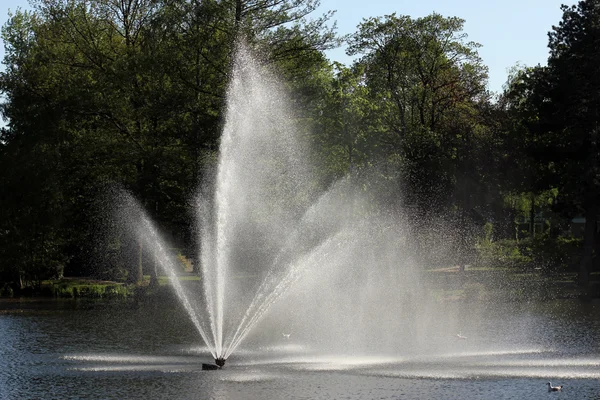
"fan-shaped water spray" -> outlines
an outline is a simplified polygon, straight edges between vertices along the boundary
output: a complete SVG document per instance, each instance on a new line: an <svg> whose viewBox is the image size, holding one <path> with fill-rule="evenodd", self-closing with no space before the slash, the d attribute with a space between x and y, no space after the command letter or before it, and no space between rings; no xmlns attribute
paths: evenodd
<svg viewBox="0 0 600 400"><path fill-rule="evenodd" d="M142 221L138 234L154 255L158 263L170 278L182 304L220 367L278 299L312 266L326 264L325 258L342 256L358 227L349 228L349 217L362 207L348 180L340 181L325 192L317 193L311 170L312 162L301 134L294 122L294 115L282 86L268 69L255 60L244 46L239 46L228 91L226 120L220 144L216 176L212 185L204 185L197 200L201 265L201 286L183 285L178 279L176 268L155 228L140 207L136 207Z"/></svg>
<svg viewBox="0 0 600 400"><path fill-rule="evenodd" d="M430 332L441 331L454 335L460 330L451 319L442 327L443 309L431 310L422 287L422 276L411 257L409 235L398 209L390 214L378 206L376 190L364 190L367 186L355 176L342 179L320 191L311 170L314 164L307 147L306 134L297 127L291 104L283 87L269 70L254 59L246 48L239 46L227 95L227 113L219 150L218 163L212 182L203 184L196 199L201 280L181 281L179 270L157 230L141 208L129 201L142 223L136 223L138 236L170 279L181 303L218 365L222 365L263 320L265 330L277 329L277 337L286 332L328 351L380 354L416 351L420 343L431 352L433 346L442 347L446 340L432 338Z"/></svg>

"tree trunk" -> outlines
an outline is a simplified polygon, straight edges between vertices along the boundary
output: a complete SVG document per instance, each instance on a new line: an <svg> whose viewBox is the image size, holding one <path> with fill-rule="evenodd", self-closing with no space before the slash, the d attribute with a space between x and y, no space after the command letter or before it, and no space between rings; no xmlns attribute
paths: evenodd
<svg viewBox="0 0 600 400"><path fill-rule="evenodd" d="M239 26L241 22L242 18L242 9L243 7L242 0L236 0L235 17L235 27L236 35L239 30Z"/></svg>
<svg viewBox="0 0 600 400"><path fill-rule="evenodd" d="M150 287L157 287L159 283L158 280L157 265L157 261L155 258L152 262L152 266L150 269L150 284L149 282Z"/></svg>
<svg viewBox="0 0 600 400"><path fill-rule="evenodd" d="M140 239L138 243L138 252L137 259L134 266L132 267L130 275L128 278L129 283L138 284L143 281L143 241Z"/></svg>
<svg viewBox="0 0 600 400"><path fill-rule="evenodd" d="M530 232L531 238L535 238L535 216L536 212L535 205L535 194L531 192L531 197L530 218Z"/></svg>
<svg viewBox="0 0 600 400"><path fill-rule="evenodd" d="M598 207L595 201L588 201L585 215L586 223L585 221L584 241L582 258L579 266L578 285L584 288L589 288L590 275L591 271L595 236L596 235L597 213Z"/></svg>

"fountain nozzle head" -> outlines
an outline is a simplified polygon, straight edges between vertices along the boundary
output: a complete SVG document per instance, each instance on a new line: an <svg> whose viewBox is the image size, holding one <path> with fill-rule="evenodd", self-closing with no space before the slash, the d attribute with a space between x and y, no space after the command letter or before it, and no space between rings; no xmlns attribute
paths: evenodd
<svg viewBox="0 0 600 400"><path fill-rule="evenodd" d="M226 360L224 358L220 357L215 359L215 362L217 366L222 367L224 366Z"/></svg>

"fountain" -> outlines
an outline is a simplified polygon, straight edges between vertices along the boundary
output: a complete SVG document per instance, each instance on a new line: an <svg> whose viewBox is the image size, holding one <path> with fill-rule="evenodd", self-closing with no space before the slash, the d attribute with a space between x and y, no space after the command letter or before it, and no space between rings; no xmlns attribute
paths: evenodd
<svg viewBox="0 0 600 400"><path fill-rule="evenodd" d="M117 353L88 353L88 330L80 348L63 356L61 363L84 382L110 373L119 378L124 372L145 378L157 374L168 387L157 396L168 397L185 385L185 398L215 387L214 397L236 395L241 381L247 398L313 397L315 387L327 397L367 398L390 397L391 391L403 386L402 396L409 398L447 398L446 386L451 385L456 398L475 398L487 389L492 394L520 384L519 398L528 398L548 381L576 380L593 392L599 373L600 356L589 348L597 337L598 310L590 309L579 315L570 303L510 303L482 298L472 301L449 299L447 283L440 292L439 276L430 281L415 258L414 235L399 209L390 210L381 201L381 190L371 177L349 176L321 191L311 170L314 163L303 139L303 132L295 125L290 102L277 79L250 56L246 48L239 49L229 89L227 115L217 165L195 200L201 261L201 279L186 280L157 228L131 196L123 196L127 224L169 278L184 312L173 312L168 303L152 309L154 319L145 310L124 329L120 317L114 331L127 342ZM146 341L137 339L145 333L159 331L164 346L153 347L149 355ZM227 364L227 373L195 375L199 368L198 356L207 357L208 352L213 360L201 364L202 370L220 370ZM113 336L95 333L101 350L115 345ZM197 340L196 332L181 328L189 319L207 347L188 347ZM423 250L444 257L444 241ZM185 338L180 342L172 339L176 334ZM293 393L282 395L283 386ZM449 228L443 238L454 234ZM73 388L70 371L68 387ZM137 383L132 390L140 394Z"/></svg>
<svg viewBox="0 0 600 400"><path fill-rule="evenodd" d="M169 277L182 304L213 357L219 369L251 331L300 278L320 265L326 265L330 273L352 246L362 224L368 206L349 178L338 182L326 191L316 191L316 180L311 171L313 163L301 130L296 126L291 102L274 74L253 58L245 46L239 45L227 97L226 120L220 144L218 164L213 182L204 184L196 200L201 261L201 287L182 284L178 278L177 267L153 223L133 199L128 198L129 210L133 209L142 223L135 223L137 235L154 256L157 263Z"/></svg>
<svg viewBox="0 0 600 400"><path fill-rule="evenodd" d="M123 220L147 255L151 254L170 280L181 306L169 302L142 304L124 315L120 304L97 307L81 302L31 302L31 309L18 315L0 314L0 358L6 367L0 369L0 398L119 398L136 399L193 398L270 399L293 398L443 398L472 399L496 397L539 398L546 394L546 381L565 385L562 397L597 398L600 357L595 345L600 339L598 305L562 301L510 302L503 298L452 301L447 294L457 288L477 289L445 283L443 296L438 293L439 276L430 281L414 257L411 226L402 220L402 210L387 211L372 180L350 175L321 191L310 169L315 165L304 143L302 130L295 126L291 105L276 78L241 48L238 54L228 95L227 117L213 183L205 182L196 200L201 261L201 278L185 279L167 243L139 204L131 196L123 195ZM446 244L442 241L420 252L436 253ZM227 371L215 374L198 372L221 369L227 364ZM200 364L198 356L207 357L210 352L211 363ZM206 346L196 347L199 334ZM30 303L19 300L18 308Z"/></svg>
<svg viewBox="0 0 600 400"><path fill-rule="evenodd" d="M170 280L184 309L208 348L215 364L203 369L220 369L243 341L254 334L254 341L271 331L279 337L284 332L294 331L294 338L303 338L305 353L320 354L351 352L355 355L388 355L436 351L459 331L474 327L460 327L454 318L446 317L447 309L431 306L431 299L425 295L422 278L410 251L409 228L398 211L388 212L377 201L377 189L365 190L375 180L349 176L320 191L311 169L315 163L304 139L307 135L296 125L292 105L283 86L269 70L254 59L244 46L239 46L227 95L227 110L214 181L203 184L196 200L201 276L199 281L182 283L179 278L179 270L158 231L139 205L130 199L129 206L142 221L131 224ZM439 338L432 338L430 332L439 332ZM262 330L254 329L260 322Z"/></svg>

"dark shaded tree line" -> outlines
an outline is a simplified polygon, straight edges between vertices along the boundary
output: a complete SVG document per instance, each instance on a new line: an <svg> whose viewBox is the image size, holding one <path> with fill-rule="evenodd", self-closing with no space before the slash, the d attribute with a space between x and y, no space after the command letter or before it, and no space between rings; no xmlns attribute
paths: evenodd
<svg viewBox="0 0 600 400"><path fill-rule="evenodd" d="M548 65L521 69L510 79L504 96L505 108L513 125L513 142L525 161L521 169L532 195L554 188L559 192L553 210L568 218L578 215L585 217L582 254L578 270L579 283L584 286L588 285L593 267L597 263L600 246L598 223L600 192L600 150L598 140L598 126L600 113L600 74L598 49L600 45L600 0L586 0L572 6L562 6L563 18L549 33L549 51Z"/></svg>
<svg viewBox="0 0 600 400"><path fill-rule="evenodd" d="M581 284L588 284L597 245L598 159L597 137L598 79L599 1L586 0L565 9L562 22L550 32L548 67L518 68L509 78L505 92L496 98L486 90L487 70L477 52L479 45L468 40L462 19L434 14L421 18L394 15L365 19L347 40L349 54L357 57L351 66L328 62L323 51L340 44L330 13L312 19L318 0L35 0L32 12L16 12L2 30L6 51L0 85L4 98L1 111L7 124L0 134L0 282L38 282L56 274L120 277L136 282L153 268L143 268L142 249L135 243L98 242L97 231L110 220L104 193L116 184L131 192L165 231L182 233L177 239L181 247L192 246L189 203L206 167L214 161L221 126L231 58L240 36L280 72L295 97L300 125L310 133L319 161L321 186L342 176L370 170L370 179L385 183L384 203L396 210L403 210L413 222L415 246L426 248L432 241L444 242L454 263L469 263L474 241L484 234L483 224L493 224L496 237L514 238L517 204L527 203L533 237L535 210L545 209L564 222L576 214L587 217L579 275ZM545 234L559 236L565 231L554 230Z"/></svg>
<svg viewBox="0 0 600 400"><path fill-rule="evenodd" d="M317 7L316 1L260 1L40 0L32 4L33 12L17 12L2 30L6 45L5 70L0 79L0 85L5 97L1 112L9 124L2 130L1 151L2 185L0 235L3 281L38 281L63 268L65 274L98 274L107 269L99 266L106 249L94 249L95 236L109 214L103 193L115 183L133 193L165 230L189 232L188 202L199 181L199 172L214 156L221 125L230 62L236 38L241 36L261 50L271 62L284 66L290 81L310 81L305 75L326 62L321 52L336 41L326 24L329 15L309 22L303 18ZM128 268L131 281L141 280L141 268Z"/></svg>

